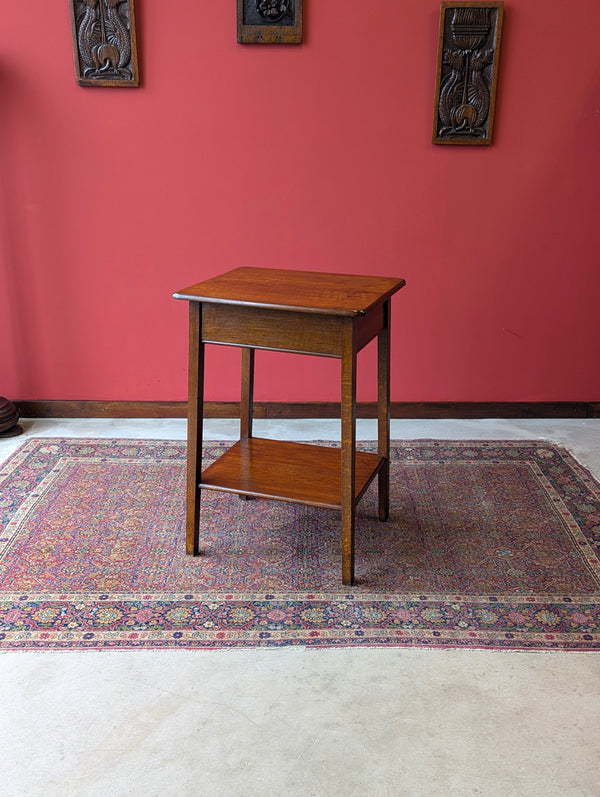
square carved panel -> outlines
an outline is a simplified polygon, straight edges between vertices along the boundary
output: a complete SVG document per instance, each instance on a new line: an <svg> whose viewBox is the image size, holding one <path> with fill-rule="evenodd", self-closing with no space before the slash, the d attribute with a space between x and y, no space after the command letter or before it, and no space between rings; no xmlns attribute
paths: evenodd
<svg viewBox="0 0 600 797"><path fill-rule="evenodd" d="M273 44L281 43L286 44L302 43L302 0L237 0L237 42L242 43Z"/></svg>

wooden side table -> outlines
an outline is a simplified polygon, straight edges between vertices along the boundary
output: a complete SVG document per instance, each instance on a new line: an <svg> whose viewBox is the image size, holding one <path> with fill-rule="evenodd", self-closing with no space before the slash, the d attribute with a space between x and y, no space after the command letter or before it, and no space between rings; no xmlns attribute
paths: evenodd
<svg viewBox="0 0 600 797"><path fill-rule="evenodd" d="M243 267L176 292L173 297L189 301L189 344L186 551L191 555L199 554L199 521L201 490L208 489L341 510L342 582L348 586L354 581L354 538L356 506L374 477L378 476L379 520L388 520L389 506L390 305L392 295L405 285L404 279ZM341 359L341 449L256 438L252 433L254 366L255 349L275 350ZM202 446L204 355L205 343L242 346L241 437L224 455L202 472ZM378 340L378 453L356 452L356 354L376 336Z"/></svg>

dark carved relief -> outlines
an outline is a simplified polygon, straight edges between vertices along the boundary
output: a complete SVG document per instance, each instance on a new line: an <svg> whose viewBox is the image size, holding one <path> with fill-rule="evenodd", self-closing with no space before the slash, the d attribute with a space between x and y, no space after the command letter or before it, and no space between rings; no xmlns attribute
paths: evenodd
<svg viewBox="0 0 600 797"><path fill-rule="evenodd" d="M300 43L302 39L302 0L237 0L237 41L241 43Z"/></svg>
<svg viewBox="0 0 600 797"><path fill-rule="evenodd" d="M261 17L268 22L280 22L286 15L289 17L291 6L291 0L255 0L256 7Z"/></svg>
<svg viewBox="0 0 600 797"><path fill-rule="evenodd" d="M441 5L440 30L433 139L434 143L463 144L491 144L497 79L498 60L503 14L503 2L480 3L474 2L456 3L444 1Z"/></svg>
<svg viewBox="0 0 600 797"><path fill-rule="evenodd" d="M135 29L134 0L70 0L76 78L79 85L102 86L139 86Z"/></svg>

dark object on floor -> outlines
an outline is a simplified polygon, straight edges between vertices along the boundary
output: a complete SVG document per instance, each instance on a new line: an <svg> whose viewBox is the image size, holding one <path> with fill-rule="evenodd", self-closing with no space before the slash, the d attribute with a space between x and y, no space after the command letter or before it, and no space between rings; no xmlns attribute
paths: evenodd
<svg viewBox="0 0 600 797"><path fill-rule="evenodd" d="M19 416L19 412L15 406L6 398L0 396L0 438L18 436L24 431L18 424Z"/></svg>

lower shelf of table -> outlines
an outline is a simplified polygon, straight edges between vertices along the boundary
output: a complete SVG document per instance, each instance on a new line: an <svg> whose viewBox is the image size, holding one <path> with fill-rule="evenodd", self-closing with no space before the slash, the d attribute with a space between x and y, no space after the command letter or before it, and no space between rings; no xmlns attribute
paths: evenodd
<svg viewBox="0 0 600 797"><path fill-rule="evenodd" d="M244 495L336 509L341 509L341 449L315 445L257 438L244 438L236 443L202 473L200 488L237 493ZM386 461L375 453L356 451L355 464L355 503L359 501L365 490Z"/></svg>

